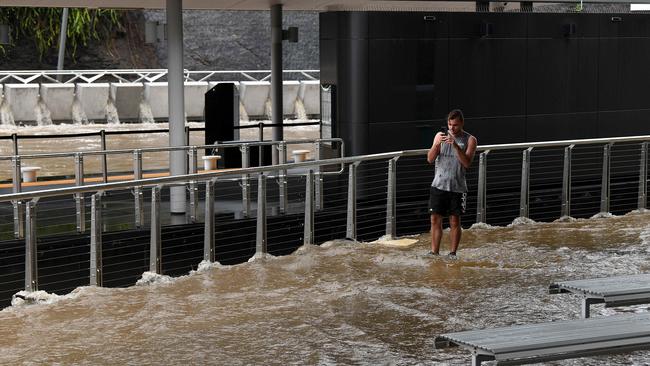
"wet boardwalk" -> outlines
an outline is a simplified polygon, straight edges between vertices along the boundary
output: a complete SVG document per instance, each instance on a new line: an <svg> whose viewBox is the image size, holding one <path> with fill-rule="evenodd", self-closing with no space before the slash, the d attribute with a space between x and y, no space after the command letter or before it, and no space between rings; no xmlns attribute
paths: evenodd
<svg viewBox="0 0 650 366"><path fill-rule="evenodd" d="M401 364L467 364L467 354L461 350L440 352L433 350L433 336L439 333L563 319L579 318L579 297L548 295L549 283L561 280L650 272L650 213L608 218L465 230L459 261L425 258L429 234L419 235L417 244L409 248L398 248L369 243L334 242L308 248L287 256L233 266L216 266L201 272L174 279L159 277L148 284L123 289L81 288L49 305L11 307L0 312L1 364L77 364L81 365L146 364L184 365L189 364ZM580 359L552 363L559 365L615 365L644 364L650 355L646 351L626 355ZM617 312L645 312L650 305L609 309L595 305L592 316L605 316Z"/></svg>

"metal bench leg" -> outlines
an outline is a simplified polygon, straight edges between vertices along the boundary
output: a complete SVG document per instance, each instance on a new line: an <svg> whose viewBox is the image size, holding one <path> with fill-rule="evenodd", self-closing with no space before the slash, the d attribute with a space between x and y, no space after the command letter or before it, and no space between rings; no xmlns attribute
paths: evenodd
<svg viewBox="0 0 650 366"><path fill-rule="evenodd" d="M590 306L593 304L602 303L603 301L599 299L589 298L584 298L582 299L581 312L582 318L586 318L585 319L590 317Z"/></svg>
<svg viewBox="0 0 650 366"><path fill-rule="evenodd" d="M482 362L486 361L490 361L494 360L494 357L482 354L473 354L472 357L472 366L480 366Z"/></svg>

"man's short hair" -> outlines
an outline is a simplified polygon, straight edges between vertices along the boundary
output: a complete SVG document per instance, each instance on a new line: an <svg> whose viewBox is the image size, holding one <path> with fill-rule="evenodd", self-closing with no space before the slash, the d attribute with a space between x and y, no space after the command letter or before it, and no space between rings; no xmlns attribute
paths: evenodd
<svg viewBox="0 0 650 366"><path fill-rule="evenodd" d="M449 112L447 120L456 120L456 119L460 120L461 123L464 123L464 117L462 111L459 109L455 109L450 112Z"/></svg>

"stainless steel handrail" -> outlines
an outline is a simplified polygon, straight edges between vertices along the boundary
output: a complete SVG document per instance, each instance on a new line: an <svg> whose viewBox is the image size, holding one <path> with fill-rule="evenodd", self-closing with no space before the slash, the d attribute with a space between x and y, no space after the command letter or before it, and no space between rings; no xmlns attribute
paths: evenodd
<svg viewBox="0 0 650 366"><path fill-rule="evenodd" d="M650 135L641 135L643 136L621 137L587 139L567 140L549 141L522 143L484 145L480 145L477 147L477 151L516 149L520 148L522 149L544 147L552 147L576 145L586 145L595 144L631 142L641 142L650 140ZM410 150L406 152L405 156L419 155L428 152L429 148L425 149Z"/></svg>
<svg viewBox="0 0 650 366"><path fill-rule="evenodd" d="M423 156L428 150L424 149L391 152L349 157L345 157L257 167L247 167L248 144L242 143L242 153L244 168L155 178L139 179L118 182L83 185L83 179L76 186L25 192L16 191L10 194L0 195L0 202L11 201L14 206L14 232L17 239L24 231L26 253L25 260L25 289L32 292L38 289L38 262L36 254L37 236L35 213L37 203L41 198L72 195L77 201L77 206L83 206L84 193L94 193L92 200L90 282L96 285L101 284L102 265L101 261L102 229L101 206L99 202L104 192L132 188L134 192L141 192L143 187L151 187L150 252L150 271L162 273L161 257L162 243L160 212L160 193L163 186L186 185L190 187L190 222L195 222L199 204L197 184L205 181L205 202L214 202L215 184L223 178L236 177L242 181L242 217L250 217L250 182L252 174L258 174L258 184L256 246L256 255L265 255L267 251L267 213L266 180L272 175L267 172L277 172L280 200L278 204L281 214L286 213L286 173L290 170L305 176L304 215L304 244L312 244L314 236L314 211L319 201L316 194L317 174L321 174L321 166L328 165L348 165L349 172L346 225L346 237L356 241L357 235L357 182L357 168L361 162L376 160L389 161L386 197L386 235L394 238L396 224L395 209L397 201L395 192L397 159L406 156ZM527 218L528 214L530 154L534 147L566 146L570 149L576 145L595 144L604 144L601 192L601 214L609 211L610 189L610 152L614 143L627 142L641 142L639 164L638 209L645 209L647 197L647 154L650 135L620 138L572 140L528 143L489 145L481 146L477 201L477 222L485 222L486 217L485 194L486 171L485 167L487 155L491 150L516 149L523 150L519 218ZM204 228L204 258L214 260L215 247L214 228L214 204L206 204ZM571 194L570 180L566 175L571 171L565 150L565 157L562 181L562 215L570 216L569 202ZM141 193L136 193L136 227L142 227L144 219ZM85 224L83 212L77 208L77 231L83 232ZM285 152L285 142L279 142L278 150ZM83 166L79 163L77 177L83 173ZM196 161L196 150L192 150L192 161ZM250 144L264 144L269 142L254 142ZM79 155L74 157L81 160Z"/></svg>
<svg viewBox="0 0 650 366"><path fill-rule="evenodd" d="M129 181L88 185L77 187L57 188L53 189L0 195L0 202L38 198L61 195L92 192L165 184L181 184L190 180L196 181L235 175L240 175L265 172L273 172L297 168L318 167L328 165L342 165L359 161L377 160L393 158L399 156L419 156L427 153L429 149L418 149L348 157L282 164L267 166L236 169L225 171L189 174L165 177L141 179ZM650 141L650 134L641 136L591 139L552 141L527 143L484 145L477 147L477 151L485 151L537 147L545 147L607 143L636 142ZM268 145L274 142L264 142L243 143L247 145ZM220 146L221 145L203 145L197 148ZM193 146L186 146L178 149L191 149ZM334 139L323 139L319 141L336 140Z"/></svg>
<svg viewBox="0 0 650 366"><path fill-rule="evenodd" d="M124 154L132 153L137 150L144 152L160 152L175 151L197 149L210 149L235 147L244 145L253 146L258 146L277 145L279 141L247 141L241 142L230 141L211 145L191 145L176 147L159 147L132 149L98 150L71 152L49 153L10 155L6 155L0 156L0 160L11 160L16 157L23 159L52 158L59 157L72 157L77 154L88 155L101 155ZM339 138L329 138L327 139L306 139L286 140L282 141L287 144L302 144L317 143L340 142L343 150L343 140Z"/></svg>
<svg viewBox="0 0 650 366"><path fill-rule="evenodd" d="M180 175L164 177L150 178L110 183L104 183L72 187L58 188L0 195L0 202L19 200L24 200L81 193L116 190L146 186L177 184L184 184L189 181L204 181L209 179L230 176L240 176L246 174L250 174L275 171L331 165L337 165L351 163L358 161L380 160L402 155L401 151L360 156L290 163L258 167L242 168L227 170Z"/></svg>

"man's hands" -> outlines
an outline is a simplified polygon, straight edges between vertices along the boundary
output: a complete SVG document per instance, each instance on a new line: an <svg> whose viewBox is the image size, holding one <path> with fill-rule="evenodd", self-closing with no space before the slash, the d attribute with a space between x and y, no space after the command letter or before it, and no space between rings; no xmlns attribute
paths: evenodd
<svg viewBox="0 0 650 366"><path fill-rule="evenodd" d="M446 143L452 145L452 147L457 148L459 148L459 146L456 142L454 137L448 134L444 134L443 136L441 133L441 143Z"/></svg>
<svg viewBox="0 0 650 366"><path fill-rule="evenodd" d="M434 162L440 152L440 145L443 143L448 143L442 139L447 139L448 135L438 132L435 136L432 145L427 154L427 161L431 164Z"/></svg>

